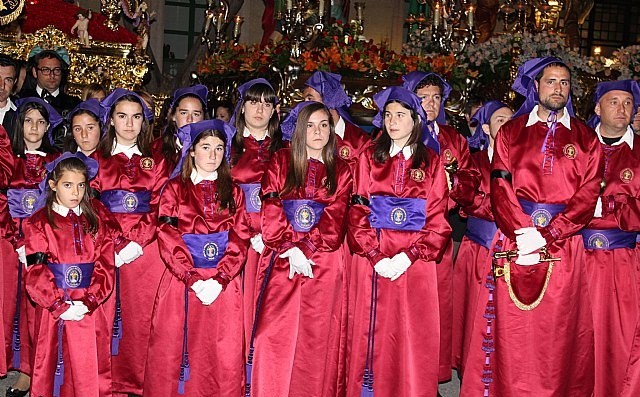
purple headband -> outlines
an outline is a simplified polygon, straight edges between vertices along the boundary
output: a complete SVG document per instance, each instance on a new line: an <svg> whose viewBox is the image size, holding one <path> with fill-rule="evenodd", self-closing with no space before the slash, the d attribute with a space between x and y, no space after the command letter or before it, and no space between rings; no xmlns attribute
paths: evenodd
<svg viewBox="0 0 640 397"><path fill-rule="evenodd" d="M177 135L183 145L181 152L180 158L170 177L170 179L180 174L184 160L188 155L189 151L193 144L197 139L199 135L206 131L215 130L223 132L226 137L225 152L225 156L229 162L231 154L231 146L232 140L236 132L235 128L229 124L219 119L211 119L189 124L184 126L178 130Z"/></svg>
<svg viewBox="0 0 640 397"><path fill-rule="evenodd" d="M208 107L207 106L208 88L202 84L198 84L193 86L180 88L174 91L173 98L169 109L173 109L177 104L184 96L189 95L196 96L202 102L204 111L206 112Z"/></svg>
<svg viewBox="0 0 640 397"><path fill-rule="evenodd" d="M337 109L351 106L352 102L351 98L346 93L340 82L342 77L341 75L322 71L315 71L305 83L305 85L312 88L321 94L323 103L330 109Z"/></svg>
<svg viewBox="0 0 640 397"><path fill-rule="evenodd" d="M403 87L415 93L418 86L424 79L430 76L437 77L442 82L443 86L442 98L439 111L435 121L441 124L446 124L445 104L452 90L451 85L446 80L436 73L428 72L415 71L403 76Z"/></svg>
<svg viewBox="0 0 640 397"><path fill-rule="evenodd" d="M597 86L594 99L594 103L598 103L605 94L611 91L618 90L630 93L633 97L633 116L640 105L640 87L637 81L633 80L619 80L617 81L608 81L599 83ZM595 128L600 122L600 118L598 115L594 114L587 123L591 128Z"/></svg>
<svg viewBox="0 0 640 397"><path fill-rule="evenodd" d="M282 139L287 141L291 141L294 133L299 113L302 109L309 105L320 103L313 101L304 101L299 103L294 107L290 111L287 116L281 124Z"/></svg>
<svg viewBox="0 0 640 397"><path fill-rule="evenodd" d="M112 107L123 97L129 95L136 97L139 101L142 107L143 113L144 118L148 121L152 121L154 119L154 115L152 111L147 107L146 103L139 95L132 91L127 90L123 88L116 88L113 92L100 102L100 106L103 107L104 111L102 117L103 128L108 128L108 122L110 115Z"/></svg>
<svg viewBox="0 0 640 397"><path fill-rule="evenodd" d="M555 63L566 65L563 61L556 57L532 58L519 67L517 76L512 86L512 89L525 97L525 101L512 117L515 118L521 115L530 113L539 101L539 96L535 84L535 77L549 65ZM573 108L571 95L570 94L566 106L570 116L575 117Z"/></svg>
<svg viewBox="0 0 640 397"><path fill-rule="evenodd" d="M230 124L235 125L235 120L241 109L247 92L251 87L257 84L263 84L267 86L275 93L277 93L273 87L266 79L262 78L258 78L249 81L245 83L238 87L239 97L235 108L232 116L230 120ZM276 105L279 101L276 94L275 101Z"/></svg>
<svg viewBox="0 0 640 397"><path fill-rule="evenodd" d="M483 124L489 124L490 119L494 112L500 109L509 106L499 101L493 100L487 102L472 116L471 121L477 124L471 137L468 138L469 147L481 150L483 150L487 148L489 144L489 136L484 131L482 127Z"/></svg>
<svg viewBox="0 0 640 397"><path fill-rule="evenodd" d="M404 103L415 111L419 116L422 123L422 139L424 144L438 153L440 152L440 147L436 137L434 137L429 129L429 124L425 113L422 107L420 98L413 92L403 87L397 86L392 86L374 95L373 99L379 110L373 120L372 124L378 128L382 128L383 122L383 113L386 105L391 101L398 101Z"/></svg>
<svg viewBox="0 0 640 397"><path fill-rule="evenodd" d="M71 123L73 118L78 112L82 111L86 111L91 113L100 121L102 120L104 109L99 103L101 102L94 98L86 100L77 105L74 109L69 112L66 117L67 121Z"/></svg>
<svg viewBox="0 0 640 397"><path fill-rule="evenodd" d="M54 144L53 131L58 125L62 123L63 119L59 113L48 103L42 99L37 97L25 97L27 98L17 99L16 104L19 113L22 107L23 106L29 103L36 103L44 107L47 111L49 115L48 121L49 125L47 132L48 139L52 146Z"/></svg>
<svg viewBox="0 0 640 397"><path fill-rule="evenodd" d="M65 152L53 161L46 164L46 168L47 174L43 180L39 183L39 196L34 207L34 212L39 209L45 206L47 193L49 188L48 181L50 175L61 161L71 158L78 158L84 163L87 168L88 180L92 180L97 175L99 166L97 161L81 152L72 153L70 152Z"/></svg>

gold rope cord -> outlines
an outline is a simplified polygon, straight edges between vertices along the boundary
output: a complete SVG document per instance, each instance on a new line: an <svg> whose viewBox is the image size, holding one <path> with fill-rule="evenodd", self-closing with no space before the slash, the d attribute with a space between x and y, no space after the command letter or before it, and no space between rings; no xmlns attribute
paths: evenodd
<svg viewBox="0 0 640 397"><path fill-rule="evenodd" d="M529 311L535 309L539 305L543 298L545 294L549 284L550 279L554 264L553 262L549 262L549 266L546 273L545 280L543 287L538 297L535 301L530 304L525 304L519 300L515 293L511 284L510 275L510 263L508 262L503 266L504 272L504 279L506 284L507 284L509 296L518 309L525 311Z"/></svg>

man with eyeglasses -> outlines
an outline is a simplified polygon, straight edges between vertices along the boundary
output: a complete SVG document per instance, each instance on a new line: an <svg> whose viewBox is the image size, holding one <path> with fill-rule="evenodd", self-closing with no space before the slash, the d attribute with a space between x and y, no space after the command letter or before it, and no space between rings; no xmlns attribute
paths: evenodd
<svg viewBox="0 0 640 397"><path fill-rule="evenodd" d="M4 54L0 54L0 122L7 132L9 137L11 138L13 134L14 114L15 116L16 106L10 97L14 94L14 90L17 77L17 69L15 60Z"/></svg>
<svg viewBox="0 0 640 397"><path fill-rule="evenodd" d="M80 103L80 98L68 94L64 92L68 73L68 64L56 51L50 50L42 50L28 59L31 66L31 73L20 94L20 98L29 97L39 97L51 105L64 117L71 110ZM61 148L65 132L64 127L59 127L54 130L54 137L56 146ZM66 51L62 50L57 51L64 51L66 56Z"/></svg>

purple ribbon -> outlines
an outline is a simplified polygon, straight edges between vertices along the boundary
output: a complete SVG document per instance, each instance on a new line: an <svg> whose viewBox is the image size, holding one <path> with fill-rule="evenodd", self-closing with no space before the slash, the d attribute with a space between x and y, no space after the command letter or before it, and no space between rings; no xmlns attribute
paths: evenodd
<svg viewBox="0 0 640 397"><path fill-rule="evenodd" d="M542 167L544 175L551 175L552 173L554 159L555 137L558 121L558 116L556 111L551 111L547 119L547 123L552 123L549 127L542 146L541 151L544 155Z"/></svg>
<svg viewBox="0 0 640 397"><path fill-rule="evenodd" d="M57 361L54 374L54 384L53 397L60 397L60 391L61 387L64 383L64 369L63 346L64 320L60 319L58 322L58 330L57 335L58 339L57 350Z"/></svg>
<svg viewBox="0 0 640 397"><path fill-rule="evenodd" d="M134 213L138 214L151 212L150 203L151 191L146 190L138 192L132 192L125 190L108 190L101 193L100 201L113 213Z"/></svg>
<svg viewBox="0 0 640 397"><path fill-rule="evenodd" d="M115 312L113 325L112 330L112 338L111 355L116 357L119 353L119 343L122 338L123 334L123 329L121 311L120 286L120 272L119 268L115 268Z"/></svg>
<svg viewBox="0 0 640 397"><path fill-rule="evenodd" d="M197 268L216 268L218 264L224 255L228 244L228 231L223 231L223 232L204 234L183 234L182 238L190 252L195 266Z"/></svg>
<svg viewBox="0 0 640 397"><path fill-rule="evenodd" d="M260 212L261 206L261 201L260 197L261 185L260 183L249 183L247 184L240 184L245 196L245 205L247 212L252 213L256 213Z"/></svg>
<svg viewBox="0 0 640 397"><path fill-rule="evenodd" d="M372 227L382 229L386 229L410 231L418 231L423 229L427 218L426 207L427 200L419 198L402 198L390 196L370 196L370 203L371 214L368 216Z"/></svg>
<svg viewBox="0 0 640 397"><path fill-rule="evenodd" d="M53 274L57 288L64 289L74 289L89 288L94 268L94 263L61 264L57 263L48 263L47 265L49 269Z"/></svg>
<svg viewBox="0 0 640 397"><path fill-rule="evenodd" d="M584 229L580 232L583 239L585 249L604 250L609 250L623 248L635 248L636 244L636 240L639 234L635 232L628 232L618 229Z"/></svg>
<svg viewBox="0 0 640 397"><path fill-rule="evenodd" d="M288 220L296 232L306 232L310 231L312 227L316 225L323 213L325 205L312 200L297 199L299 200L282 200L284 211Z"/></svg>
<svg viewBox="0 0 640 397"><path fill-rule="evenodd" d="M10 215L14 218L29 218L37 208L36 203L40 194L39 189L7 189L7 197Z"/></svg>
<svg viewBox="0 0 640 397"><path fill-rule="evenodd" d="M491 249L491 243L495 234L497 231L496 223L479 218L470 216L467 221L467 225L466 236L472 241L488 249Z"/></svg>
<svg viewBox="0 0 640 397"><path fill-rule="evenodd" d="M182 362L181 360L180 371L178 386L178 394L184 395L185 391L185 384L190 378L190 368L188 354L188 299L189 287L185 284L184 301L184 309L185 313L183 329Z"/></svg>

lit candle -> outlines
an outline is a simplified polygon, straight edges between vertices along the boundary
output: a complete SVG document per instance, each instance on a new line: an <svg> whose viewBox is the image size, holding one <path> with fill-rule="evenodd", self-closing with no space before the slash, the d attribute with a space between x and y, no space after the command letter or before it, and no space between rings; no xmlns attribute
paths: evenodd
<svg viewBox="0 0 640 397"><path fill-rule="evenodd" d="M221 31L222 30L222 26L224 22L224 15L223 13L219 13L217 17L217 31Z"/></svg>
<svg viewBox="0 0 640 397"><path fill-rule="evenodd" d="M234 27L234 36L239 36L242 22L243 18L239 15L235 17L234 22L235 22Z"/></svg>
<svg viewBox="0 0 640 397"><path fill-rule="evenodd" d="M434 28L438 28L439 27L440 15L440 4L438 3L436 3L433 22Z"/></svg>
<svg viewBox="0 0 640 397"><path fill-rule="evenodd" d="M287 10L291 10L293 7L293 0L287 0L286 3L286 8Z"/></svg>
<svg viewBox="0 0 640 397"><path fill-rule="evenodd" d="M318 14L321 18L324 15L325 11L325 4L324 0L319 0L319 9Z"/></svg>
<svg viewBox="0 0 640 397"><path fill-rule="evenodd" d="M473 28L474 26L474 9L472 5L469 7L468 16L468 24L470 28Z"/></svg>
<svg viewBox="0 0 640 397"><path fill-rule="evenodd" d="M360 21L362 21L362 13L363 7L361 3L357 8L357 19Z"/></svg>

